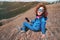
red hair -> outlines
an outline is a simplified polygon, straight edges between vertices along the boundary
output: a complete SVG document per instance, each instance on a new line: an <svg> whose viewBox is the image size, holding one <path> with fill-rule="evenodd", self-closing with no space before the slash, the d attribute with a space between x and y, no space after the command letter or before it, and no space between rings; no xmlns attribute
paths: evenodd
<svg viewBox="0 0 60 40"><path fill-rule="evenodd" d="M40 3L36 6L35 12L37 16L37 12L40 7L43 7L44 9L44 11L42 15L44 15L44 17L47 17L47 13L48 15L46 7L44 4Z"/></svg>

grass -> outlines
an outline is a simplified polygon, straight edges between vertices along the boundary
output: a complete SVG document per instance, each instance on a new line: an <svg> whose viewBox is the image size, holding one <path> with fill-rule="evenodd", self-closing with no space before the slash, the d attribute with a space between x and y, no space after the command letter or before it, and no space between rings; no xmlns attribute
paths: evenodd
<svg viewBox="0 0 60 40"><path fill-rule="evenodd" d="M5 19L7 19L15 16L19 14L24 12L33 7L38 3L36 2L25 3L19 2L3 2L3 4L0 4L0 8L3 8L1 9L0 10L0 20ZM16 10L14 10L15 8ZM16 9L16 8L17 8L18 9ZM12 10L14 11L11 11Z"/></svg>

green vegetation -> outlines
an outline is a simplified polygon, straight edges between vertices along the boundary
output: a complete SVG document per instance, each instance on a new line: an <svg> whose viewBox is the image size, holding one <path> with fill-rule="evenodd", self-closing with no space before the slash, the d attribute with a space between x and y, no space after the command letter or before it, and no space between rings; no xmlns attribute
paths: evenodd
<svg viewBox="0 0 60 40"><path fill-rule="evenodd" d="M4 2L0 2L0 20L5 19L12 18L10 17L15 17L17 15L22 13L35 6L39 3L39 2ZM52 3L43 2L40 2L40 3L43 3L47 5Z"/></svg>
<svg viewBox="0 0 60 40"><path fill-rule="evenodd" d="M0 20L3 19L5 19L13 17L21 13L26 11L31 8L35 6L38 2L26 2L28 3L24 2L1 2L0 5Z"/></svg>

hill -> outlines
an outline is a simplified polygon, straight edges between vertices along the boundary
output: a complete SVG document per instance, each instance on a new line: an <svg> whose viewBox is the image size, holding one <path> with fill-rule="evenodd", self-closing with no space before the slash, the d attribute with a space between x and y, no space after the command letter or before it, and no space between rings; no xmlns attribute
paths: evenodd
<svg viewBox="0 0 60 40"><path fill-rule="evenodd" d="M23 13L24 14L17 15L17 18L14 20L0 27L0 40L41 40L41 32L34 32L30 30L25 33L23 33L19 32L18 27L20 28L22 24L25 20L24 18L27 17L31 19L33 19L35 16L34 11L35 7L33 8L32 8L29 10ZM47 28L46 39L49 40L60 40L59 36L60 38L60 3L56 3L58 4L46 5L48 12L48 19L46 27L47 25ZM20 15L21 15L21 16L20 17ZM32 16L31 17L31 15L32 15Z"/></svg>

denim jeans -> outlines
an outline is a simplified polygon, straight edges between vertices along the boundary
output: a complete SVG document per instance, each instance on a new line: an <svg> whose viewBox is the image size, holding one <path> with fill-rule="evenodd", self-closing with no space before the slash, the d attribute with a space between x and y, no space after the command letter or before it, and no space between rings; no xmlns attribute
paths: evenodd
<svg viewBox="0 0 60 40"><path fill-rule="evenodd" d="M45 31L46 21L43 16L41 19L40 27L39 28L32 26L35 24L31 25L31 24L27 22L23 22L23 27L20 29L26 31L26 28L28 30L29 29L33 31L37 31L41 30L42 34L45 34L46 30Z"/></svg>

